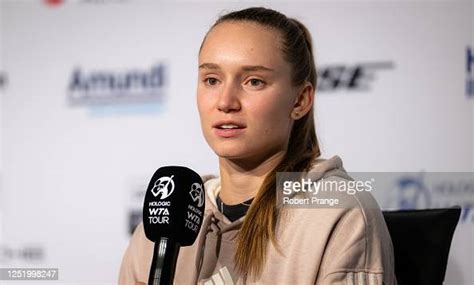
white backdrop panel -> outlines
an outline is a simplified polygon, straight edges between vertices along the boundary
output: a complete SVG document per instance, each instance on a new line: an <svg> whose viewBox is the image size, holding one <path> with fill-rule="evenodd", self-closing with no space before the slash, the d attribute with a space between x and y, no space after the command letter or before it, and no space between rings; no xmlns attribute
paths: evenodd
<svg viewBox="0 0 474 285"><path fill-rule="evenodd" d="M2 60L10 80L1 104L1 154L0 221L0 241L13 253L32 246L41 250L42 258L34 260L15 255L3 259L3 266L42 266L59 267L62 282L99 283L115 283L121 258L129 238L127 226L130 211L139 209L142 192L157 167L171 164L186 165L203 174L217 172L217 160L202 137L195 102L195 88L197 77L197 54L203 35L221 12L252 5L252 3L137 1L75 1L52 7L40 2L2 2L1 40ZM313 33L318 64L323 67L338 64L349 66L377 62L393 62L393 68L374 72L367 91L340 90L318 93L316 100L316 121L324 157L340 154L348 171L474 171L473 101L465 93L465 52L467 45L473 47L473 17L472 2L460 1L432 2L425 1L381 2L353 1L298 3L277 2L266 5L302 20ZM165 101L161 104L150 103L147 110L142 104L110 107L69 106L68 89L73 71L78 68L87 75L95 71L116 75L133 70L145 72L160 62L166 67ZM472 271L474 227L472 221L458 226L451 253L446 284L472 284L474 280Z"/></svg>

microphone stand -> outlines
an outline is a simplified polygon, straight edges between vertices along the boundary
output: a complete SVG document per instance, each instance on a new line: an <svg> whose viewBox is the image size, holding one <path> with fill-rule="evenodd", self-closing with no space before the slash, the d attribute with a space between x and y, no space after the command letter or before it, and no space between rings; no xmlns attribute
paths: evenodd
<svg viewBox="0 0 474 285"><path fill-rule="evenodd" d="M160 237L159 241L154 243L154 247L153 258L152 262L148 281L148 285L172 285L173 283L177 260L180 248L180 245L176 242L171 240L167 237Z"/></svg>

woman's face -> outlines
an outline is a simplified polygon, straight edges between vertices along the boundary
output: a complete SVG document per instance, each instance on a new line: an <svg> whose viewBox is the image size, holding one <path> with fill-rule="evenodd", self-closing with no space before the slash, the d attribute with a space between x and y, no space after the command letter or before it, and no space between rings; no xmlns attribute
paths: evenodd
<svg viewBox="0 0 474 285"><path fill-rule="evenodd" d="M291 115L296 100L297 92L291 81L291 65L284 60L280 46L280 36L278 32L255 23L247 22L225 22L216 26L209 32L199 55L199 70L197 94L197 101L204 135L208 143L218 156L222 158L251 160L260 162L286 148L293 121Z"/></svg>

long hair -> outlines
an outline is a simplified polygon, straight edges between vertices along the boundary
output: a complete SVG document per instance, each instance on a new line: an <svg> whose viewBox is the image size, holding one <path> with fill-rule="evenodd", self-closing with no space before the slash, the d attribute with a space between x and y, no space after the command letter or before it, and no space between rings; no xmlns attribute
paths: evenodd
<svg viewBox="0 0 474 285"><path fill-rule="evenodd" d="M309 170L315 158L320 157L320 150L315 130L313 107L305 116L294 122L290 135L287 150L282 160L265 178L247 213L237 239L236 253L234 257L234 261L237 271L246 279L250 277L257 279L260 275L265 264L267 250L270 240L276 247L275 231L277 221L281 213L277 206L276 189L276 172L301 172ZM317 77L310 33L302 23L295 19L289 18L274 10L259 7L255 7L229 13L220 17L210 29L224 22L252 22L275 29L279 33L282 43L281 50L285 59L292 67L292 82L295 86L299 86L306 82L310 82L315 90L317 86Z"/></svg>

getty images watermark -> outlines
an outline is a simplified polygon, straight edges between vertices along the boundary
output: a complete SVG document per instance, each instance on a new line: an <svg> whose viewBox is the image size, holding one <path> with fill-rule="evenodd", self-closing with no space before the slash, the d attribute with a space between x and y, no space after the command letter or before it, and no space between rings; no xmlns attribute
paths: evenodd
<svg viewBox="0 0 474 285"><path fill-rule="evenodd" d="M372 192L375 179L371 178L366 180L355 180L346 174L342 177L336 176L324 177L322 173L297 173L299 172L285 173L281 172L277 174L277 200L280 206L287 207L317 207L321 208L344 207L348 207L356 201L349 197L362 192Z"/></svg>
<svg viewBox="0 0 474 285"><path fill-rule="evenodd" d="M277 176L276 186L277 192L277 205L281 207L298 208L346 208L359 207L359 205L378 207L385 209L414 209L450 207L454 205L462 206L466 220L474 220L474 172L360 172L347 174L343 173L318 173L314 172L306 173L293 172L295 173L279 172Z"/></svg>

